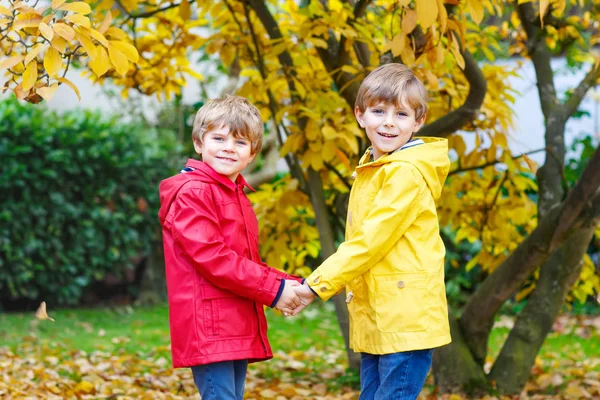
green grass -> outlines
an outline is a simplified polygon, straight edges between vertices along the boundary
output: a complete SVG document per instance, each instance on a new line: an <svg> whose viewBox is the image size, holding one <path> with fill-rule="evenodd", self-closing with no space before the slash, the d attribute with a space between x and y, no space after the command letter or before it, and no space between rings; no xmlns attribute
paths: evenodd
<svg viewBox="0 0 600 400"><path fill-rule="evenodd" d="M52 347L57 346L89 352L96 350L108 352L117 352L122 351L134 354L158 351L168 355L169 349L168 311L166 305L149 308L136 308L126 307L115 309L81 309L49 310L48 314L56 321L42 320L37 320L33 313L13 314L0 314L0 339L4 346L8 346L13 351L18 352L19 348L29 342L34 342L40 345Z"/></svg>

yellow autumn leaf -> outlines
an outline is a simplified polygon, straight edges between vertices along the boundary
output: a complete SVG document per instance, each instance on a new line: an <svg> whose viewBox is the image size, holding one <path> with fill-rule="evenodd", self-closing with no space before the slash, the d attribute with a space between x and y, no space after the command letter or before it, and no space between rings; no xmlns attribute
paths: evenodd
<svg viewBox="0 0 600 400"><path fill-rule="evenodd" d="M56 33L63 38L68 41L69 41L73 40L75 36L75 32L72 27L66 24L62 23L55 23L52 27L55 33Z"/></svg>
<svg viewBox="0 0 600 400"><path fill-rule="evenodd" d="M406 36L401 32L393 38L393 39L390 46L393 56L395 57L399 55L404 51L406 40Z"/></svg>
<svg viewBox="0 0 600 400"><path fill-rule="evenodd" d="M56 10L56 9L66 2L66 0L53 0L52 3L52 8Z"/></svg>
<svg viewBox="0 0 600 400"><path fill-rule="evenodd" d="M527 164L530 170L535 174L537 173L537 164L532 160L525 154L523 152L522 156Z"/></svg>
<svg viewBox="0 0 600 400"><path fill-rule="evenodd" d="M190 19L191 14L191 10L190 3L186 0L182 0L178 9L179 15L182 19L184 21L186 21Z"/></svg>
<svg viewBox="0 0 600 400"><path fill-rule="evenodd" d="M408 66L412 66L415 62L416 61L414 53L411 47L412 46L405 46L401 54L402 62Z"/></svg>
<svg viewBox="0 0 600 400"><path fill-rule="evenodd" d="M108 70L110 66L110 61L107 53L104 47L100 46L96 48L96 57L91 60L88 65L96 75L99 78L105 74Z"/></svg>
<svg viewBox="0 0 600 400"><path fill-rule="evenodd" d="M52 47L53 47L61 53L65 53L67 44L66 40L61 37L57 35L52 39L51 43Z"/></svg>
<svg viewBox="0 0 600 400"><path fill-rule="evenodd" d="M0 71L5 69L9 69L20 63L24 60L24 56L22 55L15 55L17 56L13 56L6 59L0 63Z"/></svg>
<svg viewBox="0 0 600 400"><path fill-rule="evenodd" d="M121 40L126 40L128 37L126 33L122 30L118 28L114 27L110 27L103 33L105 37L109 37L113 39Z"/></svg>
<svg viewBox="0 0 600 400"><path fill-rule="evenodd" d="M85 51L90 59L95 59L97 55L96 45L93 42L85 33L80 30L81 31L76 31L76 38L82 46Z"/></svg>
<svg viewBox="0 0 600 400"><path fill-rule="evenodd" d="M77 96L80 101L81 99L81 98L79 90L71 81L65 78L56 78L56 80L62 83L66 84L74 91Z"/></svg>
<svg viewBox="0 0 600 400"><path fill-rule="evenodd" d="M407 9L402 19L402 30L405 35L407 35L413 31L417 24L417 14L414 10Z"/></svg>
<svg viewBox="0 0 600 400"><path fill-rule="evenodd" d="M133 46L125 42L121 41L112 41L112 40L108 42L113 46L119 50L125 55L128 60L135 63L138 62L139 56L137 49Z"/></svg>
<svg viewBox="0 0 600 400"><path fill-rule="evenodd" d="M70 3L65 3L56 8L57 9L65 11L69 11L75 13L83 15L86 15L91 13L91 9L89 5L87 3L81 2L74 2Z"/></svg>
<svg viewBox="0 0 600 400"><path fill-rule="evenodd" d="M18 14L13 25L15 30L19 30L25 28L37 28L42 21L42 16L35 14Z"/></svg>
<svg viewBox="0 0 600 400"><path fill-rule="evenodd" d="M42 301L40 305L35 314L35 317L41 320L49 320L53 322L54 322L54 319L48 316L46 308L46 302Z"/></svg>
<svg viewBox="0 0 600 400"><path fill-rule="evenodd" d="M41 22L38 28L43 37L49 41L52 41L54 33L54 32L45 22Z"/></svg>
<svg viewBox="0 0 600 400"><path fill-rule="evenodd" d="M423 28L428 28L433 25L437 17L438 13L438 9L437 0L416 0L416 10L418 18L418 21Z"/></svg>
<svg viewBox="0 0 600 400"><path fill-rule="evenodd" d="M442 33L445 33L447 29L448 14L446 9L444 5L444 1L442 0L437 0L437 3L439 12L438 17L439 21L440 29Z"/></svg>
<svg viewBox="0 0 600 400"><path fill-rule="evenodd" d="M90 32L92 38L96 40L100 43L105 47L108 47L108 42L104 35L98 31L94 29L91 29Z"/></svg>
<svg viewBox="0 0 600 400"><path fill-rule="evenodd" d="M40 95L44 100L48 102L53 97L55 93L58 88L58 84L57 83L53 83L50 87L45 87L47 86L41 87L36 89L36 93Z"/></svg>
<svg viewBox="0 0 600 400"><path fill-rule="evenodd" d="M467 0L467 5L469 9L469 12L474 22L478 25L480 24L483 19L484 15L484 9L481 0Z"/></svg>
<svg viewBox="0 0 600 400"><path fill-rule="evenodd" d="M544 24L543 20L549 5L550 1L551 0L540 0L539 4L540 10L540 19L541 25L543 28Z"/></svg>
<svg viewBox="0 0 600 400"><path fill-rule="evenodd" d="M449 49L454 56L458 66L462 69L464 70L465 66L465 62L460 50L458 41L454 35L452 35L452 44Z"/></svg>
<svg viewBox="0 0 600 400"><path fill-rule="evenodd" d="M112 15L110 11L108 11L105 16L105 17L100 26L98 29L98 32L102 34L104 34L109 27L112 22Z"/></svg>
<svg viewBox="0 0 600 400"><path fill-rule="evenodd" d="M92 27L91 26L89 18L84 16L80 14L73 14L66 17L65 16L65 20L73 23L77 25L82 26L88 28Z"/></svg>
<svg viewBox="0 0 600 400"><path fill-rule="evenodd" d="M0 5L0 15L4 15L7 16L12 17L12 12L8 9L5 7Z"/></svg>
<svg viewBox="0 0 600 400"><path fill-rule="evenodd" d="M54 47L50 47L46 53L44 60L44 67L49 76L52 77L56 76L62 67L62 56Z"/></svg>
<svg viewBox="0 0 600 400"><path fill-rule="evenodd" d="M34 85L37 80L38 74L37 66L37 62L33 59L27 66L23 74L22 86L22 90L26 92L30 90Z"/></svg>
<svg viewBox="0 0 600 400"><path fill-rule="evenodd" d="M24 63L25 65L29 64L32 60L36 58L39 53L49 45L45 45L38 43L28 52L25 58Z"/></svg>
<svg viewBox="0 0 600 400"><path fill-rule="evenodd" d="M129 64L127 58L124 53L111 43L109 41L108 48L108 54L111 62L115 69L121 76L125 76L129 68Z"/></svg>

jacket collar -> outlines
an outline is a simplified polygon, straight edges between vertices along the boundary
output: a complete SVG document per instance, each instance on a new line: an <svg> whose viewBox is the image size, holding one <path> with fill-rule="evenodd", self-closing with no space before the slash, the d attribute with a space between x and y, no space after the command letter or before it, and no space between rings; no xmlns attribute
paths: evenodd
<svg viewBox="0 0 600 400"><path fill-rule="evenodd" d="M219 183L233 190L235 190L238 185L244 187L246 187L250 190L254 192L257 190L250 186L241 174L238 175L235 182L223 175L215 171L211 166L204 162L190 158L186 163L186 167L190 167L195 170L199 170Z"/></svg>

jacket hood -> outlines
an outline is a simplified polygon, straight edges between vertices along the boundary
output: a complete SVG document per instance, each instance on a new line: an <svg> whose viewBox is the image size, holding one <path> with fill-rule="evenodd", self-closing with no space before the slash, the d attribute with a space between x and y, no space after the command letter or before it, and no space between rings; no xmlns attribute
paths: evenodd
<svg viewBox="0 0 600 400"><path fill-rule="evenodd" d="M204 162L192 159L188 159L185 166L191 171L182 172L176 175L161 181L159 188L160 202L161 206L158 215L161 224L163 224L168 214L170 208L181 188L189 182L195 181L213 184L217 184L227 189L235 191L238 185L247 187L254 192L254 190L245 180L240 173L237 178L235 183L225 176L218 173L210 166Z"/></svg>
<svg viewBox="0 0 600 400"><path fill-rule="evenodd" d="M444 182L448 174L450 168L450 164L448 156L448 140L443 138L423 137L416 138L423 140L424 144L411 147L382 156L373 162L369 162L371 149L370 147L362 157L357 168L357 169L373 167L389 163L402 162L410 163L417 168L424 178L435 200L440 198Z"/></svg>

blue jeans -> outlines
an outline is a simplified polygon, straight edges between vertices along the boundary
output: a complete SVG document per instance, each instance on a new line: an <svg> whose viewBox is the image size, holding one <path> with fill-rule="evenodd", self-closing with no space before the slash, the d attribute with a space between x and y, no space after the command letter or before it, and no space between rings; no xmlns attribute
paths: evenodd
<svg viewBox="0 0 600 400"><path fill-rule="evenodd" d="M380 355L374 355L362 352L360 373L361 389L359 400L403 400L416 399L423 388L426 378L431 366L433 350L428 349Z"/></svg>
<svg viewBox="0 0 600 400"><path fill-rule="evenodd" d="M191 368L193 375L194 381L200 393L202 400L242 400L244 395L244 389L248 363L248 360L237 360L235 361L227 361L195 366Z"/></svg>

